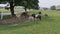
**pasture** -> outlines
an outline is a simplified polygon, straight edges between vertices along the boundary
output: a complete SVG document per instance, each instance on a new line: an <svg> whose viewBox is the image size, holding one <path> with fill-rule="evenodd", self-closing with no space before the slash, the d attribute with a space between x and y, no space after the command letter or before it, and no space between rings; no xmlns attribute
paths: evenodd
<svg viewBox="0 0 60 34"><path fill-rule="evenodd" d="M0 24L0 34L60 34L60 11L57 11L53 10L55 11L50 10L48 11L41 11L42 13L42 20L40 22L40 20L29 22L20 24L16 26L1 26ZM37 13L35 12L39 10L34 10L30 12L28 13L30 14L35 13ZM45 17L44 14L47 13L48 15L48 17Z"/></svg>
<svg viewBox="0 0 60 34"><path fill-rule="evenodd" d="M9 10L2 8L0 8L0 12L6 13L10 13L10 8ZM15 12L25 11L23 10L25 9L18 9L14 8Z"/></svg>

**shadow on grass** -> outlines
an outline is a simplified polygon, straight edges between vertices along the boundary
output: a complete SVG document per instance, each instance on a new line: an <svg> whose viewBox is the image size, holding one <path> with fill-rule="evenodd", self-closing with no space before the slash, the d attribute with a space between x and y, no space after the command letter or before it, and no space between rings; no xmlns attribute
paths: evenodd
<svg viewBox="0 0 60 34"><path fill-rule="evenodd" d="M31 21L33 22L28 22L20 24L16 26L0 26L0 31L1 31L4 30L2 31L7 30L11 30L18 29L24 27L32 26L38 24L38 22L36 21Z"/></svg>

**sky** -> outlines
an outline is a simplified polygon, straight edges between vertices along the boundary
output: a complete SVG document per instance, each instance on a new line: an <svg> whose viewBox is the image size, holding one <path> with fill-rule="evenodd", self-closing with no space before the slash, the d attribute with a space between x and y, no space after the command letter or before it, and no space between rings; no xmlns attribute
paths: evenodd
<svg viewBox="0 0 60 34"><path fill-rule="evenodd" d="M48 8L53 5L57 5L55 6L60 5L60 0L39 0L39 6L42 7L48 7Z"/></svg>

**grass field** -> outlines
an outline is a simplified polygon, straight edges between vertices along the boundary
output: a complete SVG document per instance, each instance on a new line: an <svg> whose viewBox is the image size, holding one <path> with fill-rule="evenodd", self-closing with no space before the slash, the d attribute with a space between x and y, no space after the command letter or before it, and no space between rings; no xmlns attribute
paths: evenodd
<svg viewBox="0 0 60 34"><path fill-rule="evenodd" d="M0 7L0 12L7 13L11 12L10 11L10 8L9 10L5 9L1 9ZM15 12L19 12L24 11L24 9L14 9Z"/></svg>
<svg viewBox="0 0 60 34"><path fill-rule="evenodd" d="M45 17L43 16L42 19L40 22L39 20L34 22L34 21L23 24L21 24L17 26L0 26L0 34L60 34L60 12L58 11L40 11L42 12L42 16L43 15L46 13L48 13L49 16L47 17ZM34 11L32 12L30 12L30 14L36 12Z"/></svg>

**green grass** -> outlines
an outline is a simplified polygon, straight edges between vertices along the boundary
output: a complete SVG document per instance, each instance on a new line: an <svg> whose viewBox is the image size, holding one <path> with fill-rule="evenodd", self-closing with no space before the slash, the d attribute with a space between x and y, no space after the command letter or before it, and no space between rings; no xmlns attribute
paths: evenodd
<svg viewBox="0 0 60 34"><path fill-rule="evenodd" d="M29 22L22 24L21 24L17 26L0 26L0 34L60 34L60 12L58 11L41 11L42 13L42 15L45 15L43 14L48 13L48 14L50 16L46 17L43 16L42 19L40 22L39 20L34 22L32 21L33 22ZM34 13L34 11L32 12L30 12L30 14Z"/></svg>
<svg viewBox="0 0 60 34"><path fill-rule="evenodd" d="M1 9L0 7L0 12L7 13L11 12L9 11L11 10ZM14 9L15 12L19 12L24 11L24 9Z"/></svg>

